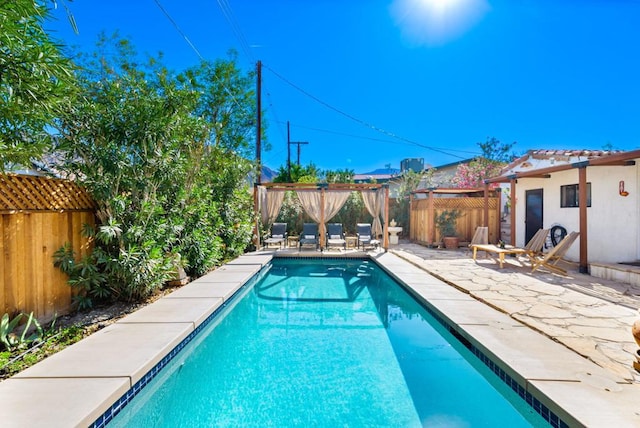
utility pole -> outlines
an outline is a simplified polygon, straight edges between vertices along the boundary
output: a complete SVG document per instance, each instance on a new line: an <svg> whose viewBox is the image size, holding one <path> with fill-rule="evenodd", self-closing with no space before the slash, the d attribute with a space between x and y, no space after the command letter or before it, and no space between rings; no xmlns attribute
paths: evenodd
<svg viewBox="0 0 640 428"><path fill-rule="evenodd" d="M261 61L257 61L256 68L257 76L256 89L257 93L256 132L256 160L257 166L256 170L257 174L256 180L254 186L254 211L255 215L254 224L254 231L253 235L255 248L259 248L260 241L259 224L259 214L258 187L261 183L262 168L261 163Z"/></svg>
<svg viewBox="0 0 640 428"><path fill-rule="evenodd" d="M256 138L256 151L257 173L257 184L261 184L261 176L262 172L261 159L261 67L262 69L261 61L257 61L256 71L257 73L257 81L256 85L257 97L257 115Z"/></svg>
<svg viewBox="0 0 640 428"><path fill-rule="evenodd" d="M290 124L288 120L287 122L287 149L288 155L287 160L288 180L290 183L292 180L291 174L291 170L290 141Z"/></svg>
<svg viewBox="0 0 640 428"><path fill-rule="evenodd" d="M303 145L309 144L309 142L294 142L290 141L290 124L287 120L287 148L288 154L287 161L288 175L290 183L292 179L291 174L291 153L290 146L294 144L298 146L297 149L297 165L300 166L300 158L301 150L300 146Z"/></svg>
<svg viewBox="0 0 640 428"><path fill-rule="evenodd" d="M301 150L300 146L303 145L310 144L307 142L290 142L290 144L294 144L298 146L297 149L297 165L300 166L300 158Z"/></svg>

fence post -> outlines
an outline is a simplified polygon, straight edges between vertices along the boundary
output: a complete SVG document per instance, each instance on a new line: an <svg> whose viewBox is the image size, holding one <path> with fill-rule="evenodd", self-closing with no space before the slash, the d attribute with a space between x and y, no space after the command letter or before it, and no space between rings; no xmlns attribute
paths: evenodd
<svg viewBox="0 0 640 428"><path fill-rule="evenodd" d="M433 189L429 189L428 199L427 216L427 244L432 245L435 241L435 221L434 198L434 194Z"/></svg>

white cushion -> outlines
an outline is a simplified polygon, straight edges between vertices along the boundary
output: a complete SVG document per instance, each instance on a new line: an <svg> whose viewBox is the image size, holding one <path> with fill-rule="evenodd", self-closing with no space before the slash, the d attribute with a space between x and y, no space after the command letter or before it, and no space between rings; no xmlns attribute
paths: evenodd
<svg viewBox="0 0 640 428"><path fill-rule="evenodd" d="M339 235L330 235L330 239L341 239L341 236Z"/></svg>
<svg viewBox="0 0 640 428"><path fill-rule="evenodd" d="M281 238L279 239L283 238L283 235L272 235L272 238Z"/></svg>
<svg viewBox="0 0 640 428"><path fill-rule="evenodd" d="M304 235L304 239L315 239L315 235Z"/></svg>

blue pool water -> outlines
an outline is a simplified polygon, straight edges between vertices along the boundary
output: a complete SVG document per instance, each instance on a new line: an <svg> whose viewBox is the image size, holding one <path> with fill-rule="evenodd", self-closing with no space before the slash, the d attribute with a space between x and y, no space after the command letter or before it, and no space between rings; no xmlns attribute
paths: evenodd
<svg viewBox="0 0 640 428"><path fill-rule="evenodd" d="M109 425L135 427L163 426L168 427L235 427L239 426L264 427L408 427L549 426L546 422L480 362L399 285L371 261L275 259L266 275L254 285L249 287L172 361Z"/></svg>

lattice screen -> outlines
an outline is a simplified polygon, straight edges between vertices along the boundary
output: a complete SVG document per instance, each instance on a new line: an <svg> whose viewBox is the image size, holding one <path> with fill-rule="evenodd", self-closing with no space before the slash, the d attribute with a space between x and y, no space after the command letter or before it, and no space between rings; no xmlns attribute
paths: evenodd
<svg viewBox="0 0 640 428"><path fill-rule="evenodd" d="M86 191L74 182L66 180L35 176L19 175L6 175L0 174L0 211L20 210L25 211L53 211L76 210L92 210L96 207L94 202Z"/></svg>

